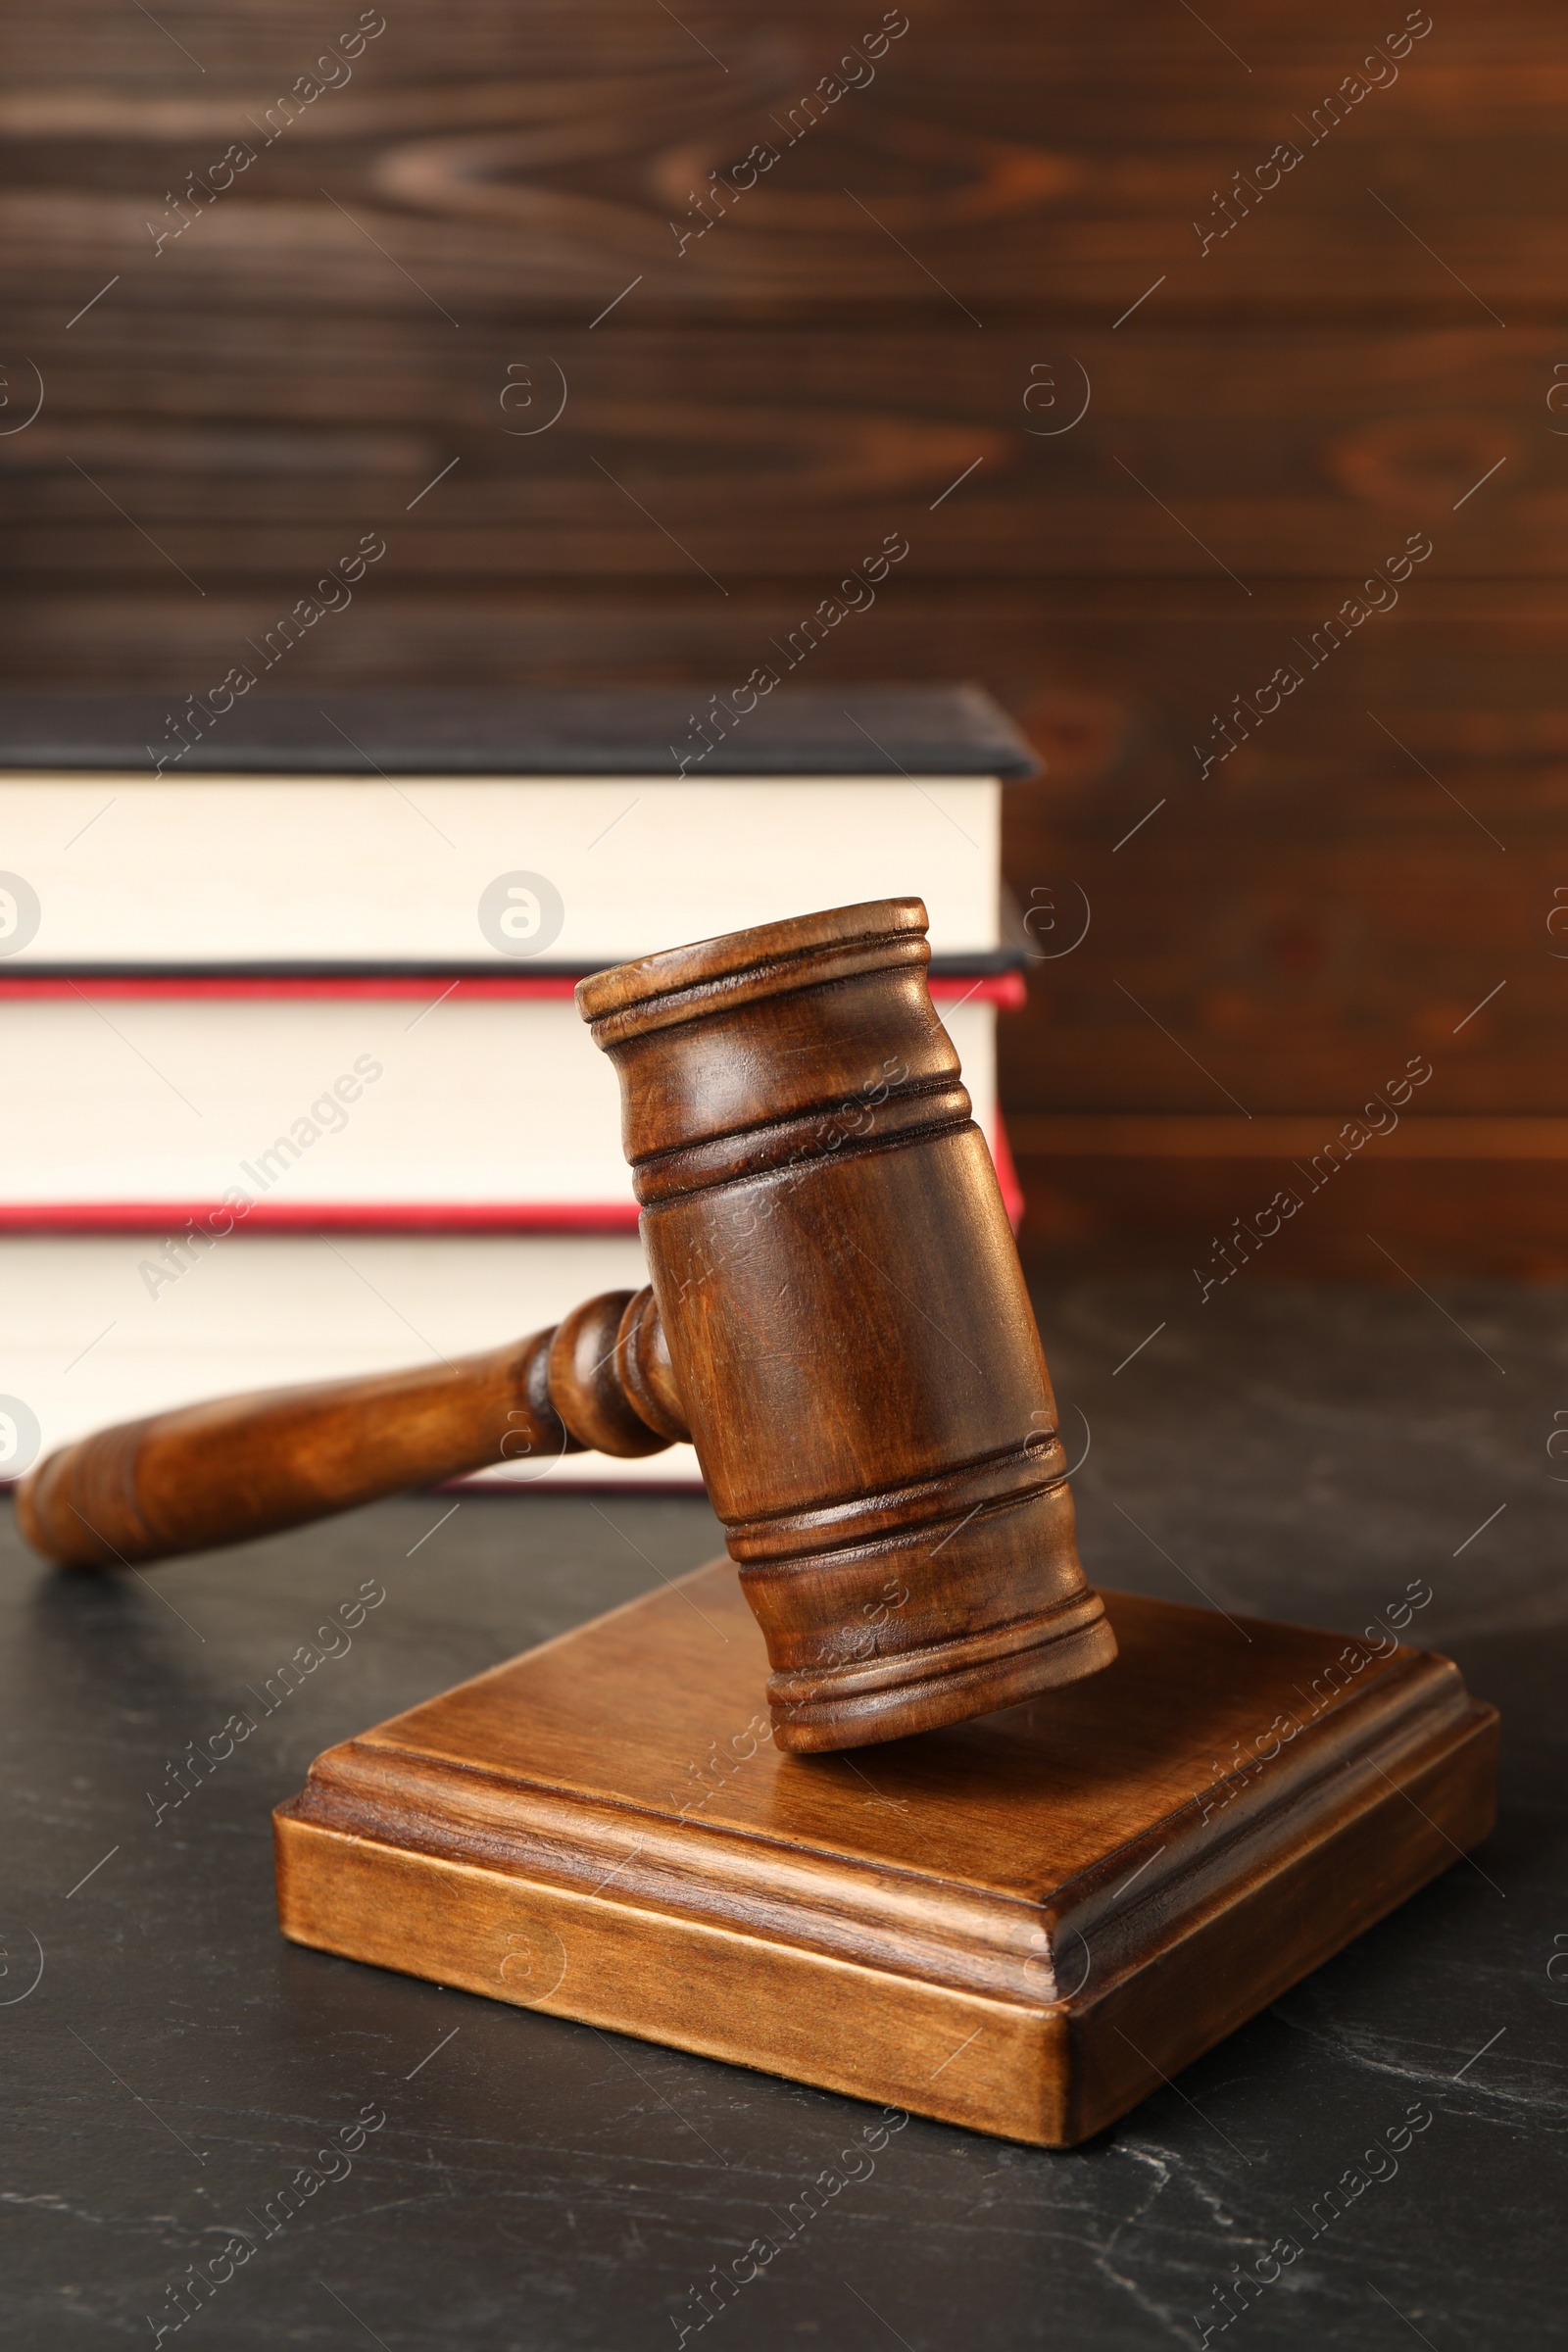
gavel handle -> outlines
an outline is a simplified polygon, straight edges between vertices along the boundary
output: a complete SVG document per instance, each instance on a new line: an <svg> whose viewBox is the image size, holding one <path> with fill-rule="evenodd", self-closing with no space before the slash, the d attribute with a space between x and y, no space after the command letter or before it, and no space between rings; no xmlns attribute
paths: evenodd
<svg viewBox="0 0 1568 2352"><path fill-rule="evenodd" d="M649 1455L689 1435L652 1292L602 1294L557 1326L493 1351L374 1378L254 1393L181 1408L97 1433L47 1457L21 1482L17 1515L25 1541L54 1561L70 1567L130 1567L174 1554L232 1544L339 1512L388 1494L509 1461L547 1463L564 1452L594 1449L624 1456Z"/></svg>

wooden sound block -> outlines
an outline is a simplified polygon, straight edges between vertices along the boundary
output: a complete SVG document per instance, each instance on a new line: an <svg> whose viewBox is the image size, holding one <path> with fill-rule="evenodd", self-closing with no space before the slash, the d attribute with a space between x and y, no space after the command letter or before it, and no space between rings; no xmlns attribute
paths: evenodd
<svg viewBox="0 0 1568 2352"><path fill-rule="evenodd" d="M297 1942L1025 2142L1068 2146L1102 2129L1454 1861L1493 1822L1496 1720L1445 1658L1129 1595L1104 1594L1121 1652L1107 1670L999 1714L850 1754L788 1756L769 1740L763 1643L728 1563L716 1563L519 1657L326 1752L275 1819L280 1925Z"/></svg>

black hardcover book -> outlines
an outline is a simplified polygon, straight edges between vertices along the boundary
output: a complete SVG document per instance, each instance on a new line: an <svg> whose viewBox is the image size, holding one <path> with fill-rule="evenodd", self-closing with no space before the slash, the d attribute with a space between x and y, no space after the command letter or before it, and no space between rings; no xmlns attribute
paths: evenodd
<svg viewBox="0 0 1568 2352"><path fill-rule="evenodd" d="M248 693L220 710L194 696L0 693L0 768L220 774L558 775L697 778L903 774L1028 778L1039 766L1023 736L987 693L972 685L859 686L830 691L784 686L741 710L733 699L683 688L318 692L312 696Z"/></svg>
<svg viewBox="0 0 1568 2352"><path fill-rule="evenodd" d="M359 692L285 697L264 686L219 710L193 696L0 694L0 988L90 971L103 979L163 969L216 978L380 975L565 977L653 949L816 907L915 892L928 902L935 969L978 975L1015 969L1027 958L1000 917L998 872L1001 784L1037 771L1029 746L991 697L972 685L930 684L808 690L788 684L744 708L686 689Z"/></svg>

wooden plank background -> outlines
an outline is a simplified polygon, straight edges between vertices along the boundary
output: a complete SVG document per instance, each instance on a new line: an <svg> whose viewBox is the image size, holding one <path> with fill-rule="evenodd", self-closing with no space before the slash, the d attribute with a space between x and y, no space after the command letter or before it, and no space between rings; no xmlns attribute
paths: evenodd
<svg viewBox="0 0 1568 2352"><path fill-rule="evenodd" d="M1388 1275L1371 1232L1409 1271L1568 1275L1568 1069L1561 1048L1568 910L1568 27L1547 0L1421 9L1149 1L923 5L815 119L804 100L885 17L878 5L791 5L762 22L734 5L452 0L388 7L17 0L0 28L2 669L13 681L201 691L366 528L389 551L353 605L290 652L292 683L734 680L889 528L912 550L872 610L812 655L818 678L980 677L1030 726L1050 773L1012 798L1006 862L1038 946L1029 1010L1004 1026L1004 1086L1042 1263L1200 1266L1411 1055L1434 1071L1400 1120L1269 1243L1275 1270ZM1330 657L1294 651L1412 535L1432 551ZM1286 662L1303 683L1259 724L1255 692ZM1249 738L1203 771L1238 695ZM760 143L777 160L736 197ZM1282 141L1299 160L1266 185Z"/></svg>

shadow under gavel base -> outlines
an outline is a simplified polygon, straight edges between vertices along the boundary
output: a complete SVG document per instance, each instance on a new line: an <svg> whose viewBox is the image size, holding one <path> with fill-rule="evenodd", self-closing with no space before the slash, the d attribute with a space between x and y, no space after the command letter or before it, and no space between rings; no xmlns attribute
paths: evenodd
<svg viewBox="0 0 1568 2352"><path fill-rule="evenodd" d="M1114 1593L1103 1595L1120 1653L1103 1671L1001 1713L846 1755L786 1755L769 1737L763 1642L728 1563L718 1563L549 1642L325 1753L275 1818L279 1922L295 1942L1027 2143L1067 2147L1103 2129L1446 1868L1492 1826L1497 1724L1446 1658L1401 1647L1380 1657L1341 1636Z"/></svg>

